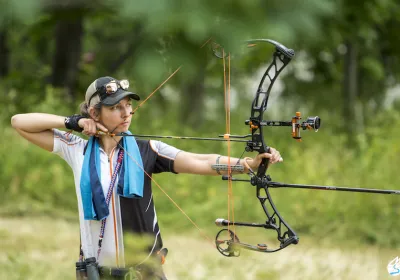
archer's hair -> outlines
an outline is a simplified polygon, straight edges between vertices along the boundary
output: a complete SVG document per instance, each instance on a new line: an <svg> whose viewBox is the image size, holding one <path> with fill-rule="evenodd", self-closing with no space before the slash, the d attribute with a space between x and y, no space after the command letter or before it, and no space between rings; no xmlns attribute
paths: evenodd
<svg viewBox="0 0 400 280"><path fill-rule="evenodd" d="M89 113L89 107L87 103L86 102L82 102L79 106L80 115L85 116L83 117L91 118L90 114ZM100 115L101 105L101 103L97 103L99 104L94 105L95 113L96 115Z"/></svg>

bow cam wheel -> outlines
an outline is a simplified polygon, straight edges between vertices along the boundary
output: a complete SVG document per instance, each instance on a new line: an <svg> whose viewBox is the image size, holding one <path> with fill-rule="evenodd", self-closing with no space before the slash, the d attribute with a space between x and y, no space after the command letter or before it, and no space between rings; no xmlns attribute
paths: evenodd
<svg viewBox="0 0 400 280"><path fill-rule="evenodd" d="M219 231L216 237L215 241L217 250L223 255L227 257L239 257L240 255L240 250L237 248L236 243L240 243L240 242L237 236L230 230L226 229L221 229L223 230Z"/></svg>

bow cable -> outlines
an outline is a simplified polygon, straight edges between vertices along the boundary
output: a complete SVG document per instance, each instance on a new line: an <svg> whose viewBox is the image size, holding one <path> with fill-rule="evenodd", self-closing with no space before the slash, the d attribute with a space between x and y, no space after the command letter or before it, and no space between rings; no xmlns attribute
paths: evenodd
<svg viewBox="0 0 400 280"><path fill-rule="evenodd" d="M230 103L231 99L230 74L230 52L226 56L224 48L222 48L223 70L224 76L223 74L224 80L224 103L225 107L226 129L226 133L223 138L227 140L228 174L228 206L227 204L228 210L228 219L233 221L232 227L234 235L235 234L234 215L234 200L232 186L232 175L231 160L231 156L230 121L230 109L231 105ZM231 226L228 223L228 233ZM227 57L228 63L226 63L225 57ZM239 160L240 163L240 157Z"/></svg>

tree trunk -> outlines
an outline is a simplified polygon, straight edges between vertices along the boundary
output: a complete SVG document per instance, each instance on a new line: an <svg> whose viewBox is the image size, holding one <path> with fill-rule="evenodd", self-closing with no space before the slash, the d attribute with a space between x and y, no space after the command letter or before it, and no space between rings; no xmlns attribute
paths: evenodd
<svg viewBox="0 0 400 280"><path fill-rule="evenodd" d="M7 32L5 28L1 30L0 31L0 78L7 76L7 75L9 72L9 58L10 52L7 43Z"/></svg>
<svg viewBox="0 0 400 280"><path fill-rule="evenodd" d="M203 120L204 106L204 86L205 72L204 68L200 68L202 69L198 69L198 73L193 80L184 84L181 91L182 97L182 118L188 126L196 127L200 126Z"/></svg>
<svg viewBox="0 0 400 280"><path fill-rule="evenodd" d="M113 73L117 71L125 62L127 60L131 57L134 56L139 46L139 42L141 41L142 32L143 28L141 23L137 23L130 34L130 40L129 45L126 51L119 56L114 62L110 63L110 73Z"/></svg>
<svg viewBox="0 0 400 280"><path fill-rule="evenodd" d="M359 131L358 132L358 128L356 114L358 90L358 50L356 44L351 41L346 42L347 51L344 57L344 68L343 91L343 108L344 130L347 135L349 145L353 146L357 143L355 137Z"/></svg>
<svg viewBox="0 0 400 280"><path fill-rule="evenodd" d="M75 91L77 84L80 58L81 54L81 43L83 32L83 19L82 15L78 15L72 18L61 18L58 22L55 29L56 45L53 61L53 69L51 82L54 87L64 87L67 91L68 97L75 101Z"/></svg>

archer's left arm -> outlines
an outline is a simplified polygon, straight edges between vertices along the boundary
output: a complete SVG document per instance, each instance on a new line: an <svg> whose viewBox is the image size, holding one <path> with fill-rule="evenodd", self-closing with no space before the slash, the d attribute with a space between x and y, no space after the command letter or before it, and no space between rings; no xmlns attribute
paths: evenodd
<svg viewBox="0 0 400 280"><path fill-rule="evenodd" d="M240 159L226 156L222 156L215 154L198 154L186 152L182 151L176 156L174 164L174 168L175 172L180 173L186 173L204 175L224 175L228 173L225 171L220 171L220 174L215 170L212 169L212 165L216 164L218 158L219 158L218 163L221 164L237 165L238 164L244 166L244 172L232 172L235 173L248 173L250 168L254 171L256 171L261 162L263 158L268 158L270 164L272 164L283 161L283 160L278 150L270 147L271 153L267 153L259 154L253 158L248 158Z"/></svg>

